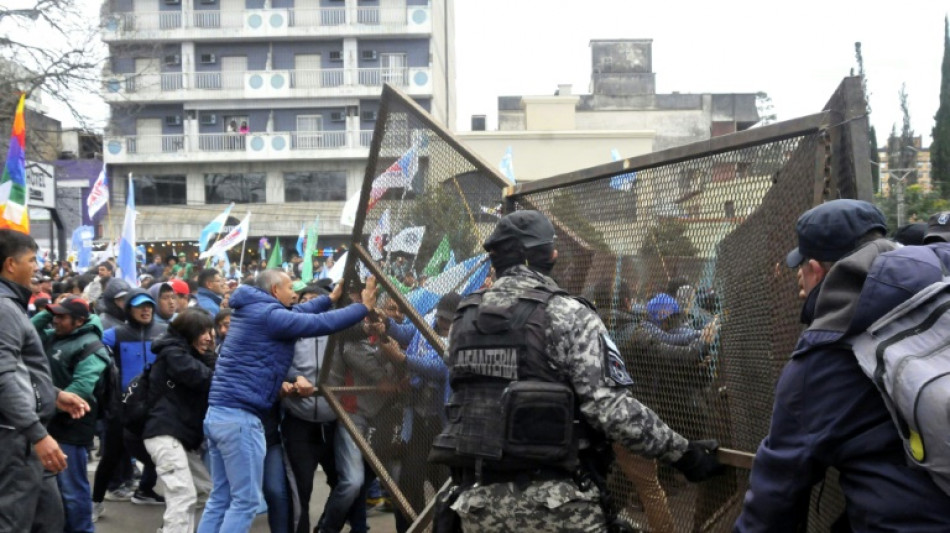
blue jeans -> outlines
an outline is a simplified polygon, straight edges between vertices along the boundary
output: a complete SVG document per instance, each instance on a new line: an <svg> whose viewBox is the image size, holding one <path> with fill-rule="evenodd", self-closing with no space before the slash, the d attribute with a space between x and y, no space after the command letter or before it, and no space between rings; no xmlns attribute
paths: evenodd
<svg viewBox="0 0 950 533"><path fill-rule="evenodd" d="M335 533L340 532L348 518L353 532L360 533L367 531L365 502L361 501L357 509L351 510L361 491L364 479L364 464L361 452L343 425L339 424L334 436L334 452L338 481L328 497L320 527L321 532ZM351 418L361 432L365 433L367 426L365 419L355 414Z"/></svg>
<svg viewBox="0 0 950 533"><path fill-rule="evenodd" d="M283 458L283 451L280 443L267 447L264 465L263 495L267 505L268 523L271 532L278 533L290 533L292 529L291 519L292 507L288 487L288 483Z"/></svg>
<svg viewBox="0 0 950 533"><path fill-rule="evenodd" d="M82 446L60 443L60 448L67 457L68 468L57 475L57 481L62 499L65 516L64 533L93 533L94 529L92 521L92 494L87 474L87 448Z"/></svg>
<svg viewBox="0 0 950 533"><path fill-rule="evenodd" d="M214 406L209 408L204 423L211 461L212 490L198 528L198 533L240 533L249 531L256 514L260 500L266 450L264 431L260 418L253 413L235 408Z"/></svg>

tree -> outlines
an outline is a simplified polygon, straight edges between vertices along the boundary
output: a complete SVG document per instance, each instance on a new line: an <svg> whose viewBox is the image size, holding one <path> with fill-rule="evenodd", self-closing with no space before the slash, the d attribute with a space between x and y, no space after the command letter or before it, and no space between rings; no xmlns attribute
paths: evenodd
<svg viewBox="0 0 950 533"><path fill-rule="evenodd" d="M640 256L652 256L664 258L673 257L695 257L699 251L686 234L687 228L686 222L679 218L673 217L661 217L657 223L648 230L647 235L640 249Z"/></svg>
<svg viewBox="0 0 950 533"><path fill-rule="evenodd" d="M550 212L553 220L561 227L567 229L584 241L591 249L600 251L609 252L610 248L602 233L590 223L590 213L579 205L572 194L568 191L562 191L557 193L551 205Z"/></svg>
<svg viewBox="0 0 950 533"><path fill-rule="evenodd" d="M904 188L904 200L905 224L917 222L926 222L931 214L950 210L950 200L943 198L939 192L935 191L926 192L921 184L913 184ZM875 203L885 215L888 227L891 232L898 230L897 217L897 194L884 195L879 192L875 197Z"/></svg>
<svg viewBox="0 0 950 533"><path fill-rule="evenodd" d="M770 97L766 92L758 92L756 95L756 106L759 117L759 121L756 125L767 125L773 123L777 120L777 115L774 110L774 106Z"/></svg>
<svg viewBox="0 0 950 533"><path fill-rule="evenodd" d="M98 33L98 23L91 23L81 10L82 0L29 0L29 4L19 8L0 7L0 133L2 148L5 153L16 104L21 93L27 93L27 108L55 101L66 107L81 127L90 129L91 118L83 107L81 95L100 94L99 76L103 55ZM59 142L59 132L52 121L36 120L36 113L32 119L27 111L27 153L55 153L58 157L59 147L47 144Z"/></svg>
<svg viewBox="0 0 950 533"><path fill-rule="evenodd" d="M468 210L460 195L450 188L445 186L436 185L427 187L424 193L416 197L409 208L408 226L426 226L426 230L417 257L417 265L424 266L432 256L444 236L448 236L451 248L460 262L481 252L481 241L477 231L466 214Z"/></svg>
<svg viewBox="0 0 950 533"><path fill-rule="evenodd" d="M932 131L933 140L930 150L932 169L931 173L933 182L936 183L942 197L946 199L950 197L950 19L945 16L945 33L944 52L941 70L941 85L938 110L935 116L935 124Z"/></svg>
<svg viewBox="0 0 950 533"><path fill-rule="evenodd" d="M873 192L881 190L880 181L880 160L875 127L872 124L869 129L868 136L870 153ZM855 53L855 57L858 68L857 73L860 77L868 115L871 113L870 96L864 64L861 41L854 43Z"/></svg>
<svg viewBox="0 0 950 533"><path fill-rule="evenodd" d="M906 85L902 84L899 94L900 107L902 112L902 128L898 135L896 124L892 126L892 130L887 143L888 167L892 187L895 180L903 179L906 186L917 182L916 163L918 150L915 144L915 136L911 124L908 102L908 96L906 92Z"/></svg>

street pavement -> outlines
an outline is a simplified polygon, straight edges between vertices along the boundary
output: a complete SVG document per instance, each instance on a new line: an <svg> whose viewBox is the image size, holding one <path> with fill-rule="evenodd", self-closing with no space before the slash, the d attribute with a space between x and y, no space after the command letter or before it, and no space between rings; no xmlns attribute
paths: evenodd
<svg viewBox="0 0 950 533"><path fill-rule="evenodd" d="M129 502L115 502L105 501L105 512L94 526L98 533L151 533L161 527L164 505L149 506L133 504ZM311 524L315 524L321 513L329 491L323 472L319 469L315 477L314 494L311 500L310 510ZM393 514L376 510L371 510L368 517L369 526L373 533L395 533L395 523ZM260 515L255 519L251 532L256 533L265 533L269 531L266 515ZM91 484L98 461L90 461L88 471ZM162 493L162 488L160 480L155 491ZM343 531L349 531L348 525Z"/></svg>

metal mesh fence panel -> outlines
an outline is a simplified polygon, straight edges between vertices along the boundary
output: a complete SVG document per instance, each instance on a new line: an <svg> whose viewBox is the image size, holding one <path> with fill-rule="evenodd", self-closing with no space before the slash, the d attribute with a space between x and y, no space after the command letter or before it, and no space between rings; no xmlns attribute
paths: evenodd
<svg viewBox="0 0 950 533"><path fill-rule="evenodd" d="M826 112L726 137L512 187L401 93L387 86L357 212L345 281L349 293L358 293L360 279L372 273L381 283L380 312L400 325L381 337L371 325L361 325L331 337L320 387L408 522L418 521L413 531L425 528L427 504L449 473L425 461L431 442L440 429L447 371L442 361L445 330L439 328L433 312L447 293L467 294L481 287L490 273L481 245L504 210L538 209L556 225L558 258L553 276L563 288L592 300L618 346L634 379L633 394L687 438L716 438L730 453L730 474L695 486L668 467L618 450L608 481L625 519L645 531L729 531L740 510L752 454L768 430L775 382L801 331L796 272L784 267L784 256L796 243L794 229L797 216L820 201L861 191L854 176L853 151L845 142L861 142L860 128L845 135L833 133L842 114ZM808 530L825 532L842 511L843 501L833 471L821 491L813 491Z"/></svg>
<svg viewBox="0 0 950 533"><path fill-rule="evenodd" d="M625 359L635 383L633 394L688 439L717 438L725 448L753 451L767 432L774 382L801 329L796 319L800 304L794 272L778 265L795 243L793 227L798 215L811 206L819 136L817 132L645 168L632 168L626 173L516 196L516 207L537 209L549 215L558 230L558 260L553 277L570 292L584 295L593 302ZM611 481L630 522L662 530L671 518L677 531L723 529L734 520L746 471L696 486L686 483L668 467L660 466L655 475L644 477L634 460L621 452Z"/></svg>
<svg viewBox="0 0 950 533"><path fill-rule="evenodd" d="M460 145L410 100L387 88L377 127L354 231L354 243L349 252L346 284L353 292L366 274L374 274L380 282L379 314L394 321L388 335L381 337L372 325L360 325L330 338L328 363L320 379L330 398L347 413L345 420L367 459L390 490L407 524L412 522L448 477L448 469L426 463L431 442L442 427L447 374L442 358L445 333L434 320L435 309L446 295L464 295L480 288L489 275L490 265L481 246L497 219L506 182Z"/></svg>

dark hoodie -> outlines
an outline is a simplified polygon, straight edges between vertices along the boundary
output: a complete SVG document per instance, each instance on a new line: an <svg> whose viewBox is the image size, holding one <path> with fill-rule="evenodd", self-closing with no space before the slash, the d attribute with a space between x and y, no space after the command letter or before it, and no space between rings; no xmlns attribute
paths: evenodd
<svg viewBox="0 0 950 533"><path fill-rule="evenodd" d="M738 532L795 532L806 518L812 486L823 480L828 468L836 468L847 503L847 519L854 532L950 532L950 500L923 471L907 466L903 446L879 392L862 371L846 340L848 335L856 333L906 299L905 291L879 291L869 296L862 289L876 285L877 259L896 246L884 239L870 242L834 265L822 283L808 295L801 318L808 326L777 383L770 431L757 450L743 511L734 528ZM914 276L915 269L906 270L908 277Z"/></svg>
<svg viewBox="0 0 950 533"><path fill-rule="evenodd" d="M151 350L151 342L164 334L167 326L155 323L153 311L153 318L150 324L145 325L129 320L119 326L106 330L103 335L102 342L110 347L121 375L121 386L123 390L135 376L142 372L146 365L154 362L155 357ZM143 289L136 288L130 290L126 298L125 313L127 314L130 308L129 303L136 295L148 293Z"/></svg>
<svg viewBox="0 0 950 533"><path fill-rule="evenodd" d="M7 444L8 432L16 432L32 444L47 436L45 425L54 415L57 392L53 384L48 361L40 337L27 316L26 309L30 293L29 289L0 276L0 316L2 320L0 328L0 437Z"/></svg>
<svg viewBox="0 0 950 533"><path fill-rule="evenodd" d="M96 303L96 311L99 316L104 331L120 325L125 322L126 318L124 308L115 304L116 295L122 292L128 292L131 288L130 284L125 280L117 278L112 278L107 284L101 296Z"/></svg>
<svg viewBox="0 0 950 533"><path fill-rule="evenodd" d="M155 362L149 377L152 404L142 437L170 436L180 441L186 449L193 450L199 447L203 439L203 421L208 405L208 396L215 360L214 352L200 354L174 329L169 328L166 333L152 344L152 350L156 355Z"/></svg>

